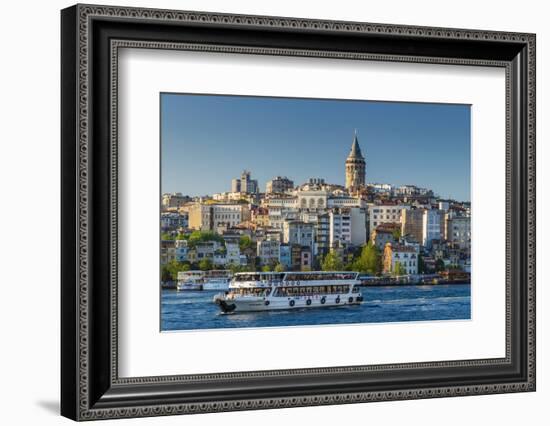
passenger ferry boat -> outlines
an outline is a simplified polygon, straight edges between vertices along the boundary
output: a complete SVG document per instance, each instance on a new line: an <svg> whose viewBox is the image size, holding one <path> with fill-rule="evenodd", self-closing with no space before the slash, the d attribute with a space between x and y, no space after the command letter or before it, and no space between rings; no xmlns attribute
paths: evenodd
<svg viewBox="0 0 550 426"><path fill-rule="evenodd" d="M229 291L216 295L213 300L224 313L278 310L353 305L359 304L364 300L358 288L360 283L357 272L319 272L273 272L259 273L251 272L235 274L229 285Z"/></svg>
<svg viewBox="0 0 550 426"><path fill-rule="evenodd" d="M205 272L200 270L193 270L189 271L182 271L178 272L177 289L179 291L199 291L203 289L204 280Z"/></svg>
<svg viewBox="0 0 550 426"><path fill-rule="evenodd" d="M230 270L210 270L205 274L202 289L205 290L228 290L232 275Z"/></svg>

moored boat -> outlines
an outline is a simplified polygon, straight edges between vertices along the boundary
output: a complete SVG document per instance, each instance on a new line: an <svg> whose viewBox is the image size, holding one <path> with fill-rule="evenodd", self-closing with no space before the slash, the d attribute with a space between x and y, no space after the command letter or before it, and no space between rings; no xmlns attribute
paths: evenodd
<svg viewBox="0 0 550 426"><path fill-rule="evenodd" d="M193 270L194 271L182 271L178 272L177 291L201 291L203 288L205 272Z"/></svg>
<svg viewBox="0 0 550 426"><path fill-rule="evenodd" d="M211 270L206 273L204 277L203 290L228 290L232 275L230 270Z"/></svg>
<svg viewBox="0 0 550 426"><path fill-rule="evenodd" d="M341 271L328 272L314 271L312 272L251 272L235 274L229 285L229 290L224 293L217 294L213 300L224 313L278 310L289 310L303 308L328 307L362 304L363 298L359 290L358 272Z"/></svg>

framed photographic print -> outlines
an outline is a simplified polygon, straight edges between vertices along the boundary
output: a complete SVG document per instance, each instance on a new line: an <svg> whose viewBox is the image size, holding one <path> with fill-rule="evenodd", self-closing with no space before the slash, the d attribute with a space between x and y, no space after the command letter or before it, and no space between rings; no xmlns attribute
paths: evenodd
<svg viewBox="0 0 550 426"><path fill-rule="evenodd" d="M84 5L76 5L61 12L62 40L62 415L77 420L148 416L528 391L535 391L535 36L531 34Z"/></svg>

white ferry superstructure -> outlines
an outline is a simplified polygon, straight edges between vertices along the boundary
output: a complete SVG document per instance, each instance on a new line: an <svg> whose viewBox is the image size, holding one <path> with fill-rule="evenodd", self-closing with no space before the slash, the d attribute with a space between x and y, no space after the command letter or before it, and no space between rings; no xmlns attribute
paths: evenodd
<svg viewBox="0 0 550 426"><path fill-rule="evenodd" d="M209 291L214 290L228 290L232 275L231 270L211 270L206 273L204 277L203 290Z"/></svg>
<svg viewBox="0 0 550 426"><path fill-rule="evenodd" d="M276 310L285 310L353 305L362 304L363 298L358 286L360 283L357 272L340 271L314 271L310 272L248 272L235 274L229 285L229 290L215 296L213 300L224 313L229 313Z"/></svg>
<svg viewBox="0 0 550 426"><path fill-rule="evenodd" d="M177 279L177 291L199 291L203 289L204 280L205 272L200 270L192 270L190 271L182 271L178 272Z"/></svg>

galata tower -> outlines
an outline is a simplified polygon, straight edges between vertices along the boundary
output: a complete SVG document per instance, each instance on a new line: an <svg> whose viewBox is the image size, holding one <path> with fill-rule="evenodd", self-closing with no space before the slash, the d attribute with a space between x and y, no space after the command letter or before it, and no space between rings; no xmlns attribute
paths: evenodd
<svg viewBox="0 0 550 426"><path fill-rule="evenodd" d="M353 141L350 152L345 162L346 174L346 178L345 187L350 191L355 191L365 186L366 163L358 143L357 133L355 130Z"/></svg>

